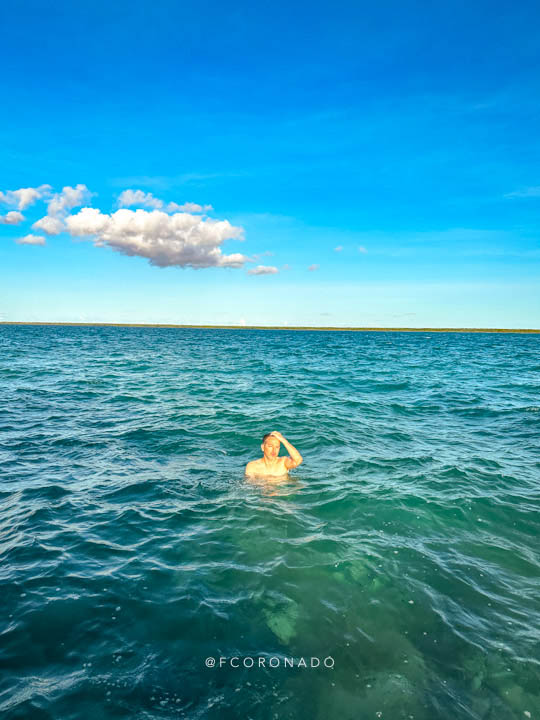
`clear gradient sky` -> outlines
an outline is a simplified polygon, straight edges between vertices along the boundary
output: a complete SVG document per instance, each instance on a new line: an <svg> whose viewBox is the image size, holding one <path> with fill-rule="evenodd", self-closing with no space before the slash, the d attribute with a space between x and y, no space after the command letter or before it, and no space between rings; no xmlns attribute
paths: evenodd
<svg viewBox="0 0 540 720"><path fill-rule="evenodd" d="M39 2L5 0L0 29L2 88L0 123L0 321L35 321L441 327L540 327L540 9L538 2L311 2L119 1Z"/></svg>

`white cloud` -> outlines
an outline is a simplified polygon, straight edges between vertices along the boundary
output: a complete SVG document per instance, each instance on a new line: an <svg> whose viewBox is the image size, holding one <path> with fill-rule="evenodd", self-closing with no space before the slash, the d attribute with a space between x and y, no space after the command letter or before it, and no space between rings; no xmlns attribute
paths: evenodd
<svg viewBox="0 0 540 720"><path fill-rule="evenodd" d="M258 265L257 267L250 270L248 272L249 275L260 275L275 274L279 272L277 268L273 266L268 266Z"/></svg>
<svg viewBox="0 0 540 720"><path fill-rule="evenodd" d="M540 197L540 186L533 186L511 192L506 194L505 197L509 198L518 197Z"/></svg>
<svg viewBox="0 0 540 720"><path fill-rule="evenodd" d="M227 220L216 220L200 214L212 209L211 205L166 203L143 190L124 190L117 201L120 206L137 205L146 205L151 210L122 208L110 214L86 206L74 214L69 214L72 209L88 203L92 195L86 185L80 183L74 187L66 186L59 192L53 194L49 185L0 193L0 202L25 207L44 195L48 195L47 215L36 221L31 227L48 235L57 235L66 230L72 237L91 238L97 247L107 247L127 255L147 258L152 265L163 267L171 266L196 268L221 267L239 268L252 259L240 253L223 254L221 245L229 239L243 240L243 229L232 225ZM25 219L20 211L11 211L0 217L0 224L17 224ZM20 244L46 245L45 236L29 234L16 240ZM260 266L253 274L275 273L277 269Z"/></svg>
<svg viewBox="0 0 540 720"><path fill-rule="evenodd" d="M32 226L35 229L40 230L44 232L49 235L57 235L65 229L64 223L61 219L57 217L46 216L35 222Z"/></svg>
<svg viewBox="0 0 540 720"><path fill-rule="evenodd" d="M43 246L47 243L43 236L38 236L30 234L16 240L16 244L33 245L39 245Z"/></svg>
<svg viewBox="0 0 540 720"><path fill-rule="evenodd" d="M338 247L337 245L334 249L335 252L341 252L343 250L343 246L339 245Z"/></svg>
<svg viewBox="0 0 540 720"><path fill-rule="evenodd" d="M163 267L173 266L199 268L216 267L242 267L249 258L239 253L223 255L220 246L227 239L243 239L243 228L233 226L226 220L220 221L179 212L170 216L159 210L148 211L140 209L135 210L121 209L110 215L104 214L94 208L84 208L66 219L67 230L74 237L95 237L94 244L100 247L107 246L126 255L146 257L152 265Z"/></svg>
<svg viewBox="0 0 540 720"><path fill-rule="evenodd" d="M290 269L290 265L288 264L284 264L281 269L284 270L288 270Z"/></svg>
<svg viewBox="0 0 540 720"><path fill-rule="evenodd" d="M54 194L48 205L47 211L49 216L55 217L63 215L73 208L80 206L89 201L92 195L85 184L79 184L74 188L70 186L65 186L60 193Z"/></svg>
<svg viewBox="0 0 540 720"><path fill-rule="evenodd" d="M51 189L51 185L42 185L36 188L23 188L13 191L0 192L0 202L12 206L16 206L19 210L23 210L34 203L39 199L48 193Z"/></svg>
<svg viewBox="0 0 540 720"><path fill-rule="evenodd" d="M213 206L209 204L202 206L196 203L188 202L184 203L183 205L179 205L174 202L170 202L167 206L167 211L171 212L176 211L183 212L200 213L209 211L213 210Z"/></svg>
<svg viewBox="0 0 540 720"><path fill-rule="evenodd" d="M90 200L92 194L84 184L79 184L75 187L65 186L60 193L55 193L50 200L47 207L48 214L34 223L33 228L44 232L49 235L57 235L65 229L64 221L70 210L76 207L84 204Z"/></svg>
<svg viewBox="0 0 540 720"><path fill-rule="evenodd" d="M136 190L128 189L121 193L118 199L118 205L120 208L125 207L138 206L147 207L155 209L161 209L164 205L163 201L153 196L152 193L146 193L141 190Z"/></svg>
<svg viewBox="0 0 540 720"><path fill-rule="evenodd" d="M212 205L207 204L203 206L192 202L187 202L182 205L175 202L171 202L166 205L161 199L155 197L152 193L139 190L128 189L122 192L118 199L118 205L120 208L133 206L146 207L154 209L163 209L168 212L202 213L213 209Z"/></svg>
<svg viewBox="0 0 540 720"><path fill-rule="evenodd" d="M308 267L308 271L312 271L311 272L315 271L319 269L319 265L317 264L313 264Z"/></svg>
<svg viewBox="0 0 540 720"><path fill-rule="evenodd" d="M359 246L358 248L358 252L364 254L366 254L368 252L366 248L363 246Z"/></svg>
<svg viewBox="0 0 540 720"><path fill-rule="evenodd" d="M16 211L10 211L4 216L0 216L0 224L11 225L16 225L24 220L24 216L20 212Z"/></svg>

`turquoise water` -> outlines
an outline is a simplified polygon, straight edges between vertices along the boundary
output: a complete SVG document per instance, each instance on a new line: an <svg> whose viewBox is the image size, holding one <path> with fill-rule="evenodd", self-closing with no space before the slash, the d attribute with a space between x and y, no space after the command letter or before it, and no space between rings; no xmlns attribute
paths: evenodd
<svg viewBox="0 0 540 720"><path fill-rule="evenodd" d="M460 718L519 719L540 717L540 455L540 335L311 332L1 326L0 331L1 593L0 712L3 718L136 718L453 719ZM243 478L244 463L259 456L260 436L276 428L302 452L305 461L285 483L249 483ZM216 667L206 667L206 657L216 658Z"/></svg>

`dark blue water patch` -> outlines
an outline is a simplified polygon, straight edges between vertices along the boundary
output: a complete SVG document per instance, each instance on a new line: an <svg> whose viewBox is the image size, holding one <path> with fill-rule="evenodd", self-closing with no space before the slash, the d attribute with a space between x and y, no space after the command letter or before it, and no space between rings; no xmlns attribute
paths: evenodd
<svg viewBox="0 0 540 720"><path fill-rule="evenodd" d="M26 488L21 491L20 498L22 501L41 500L45 502L59 500L71 495L71 490L62 486L49 483L46 484L39 487Z"/></svg>

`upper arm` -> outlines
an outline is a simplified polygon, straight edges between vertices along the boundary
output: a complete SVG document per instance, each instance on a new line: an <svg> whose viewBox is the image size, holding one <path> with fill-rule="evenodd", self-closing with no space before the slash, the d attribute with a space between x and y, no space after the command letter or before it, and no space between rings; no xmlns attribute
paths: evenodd
<svg viewBox="0 0 540 720"><path fill-rule="evenodd" d="M297 463L290 457L286 457L284 462L285 466L288 470L292 469L298 466L301 463Z"/></svg>

